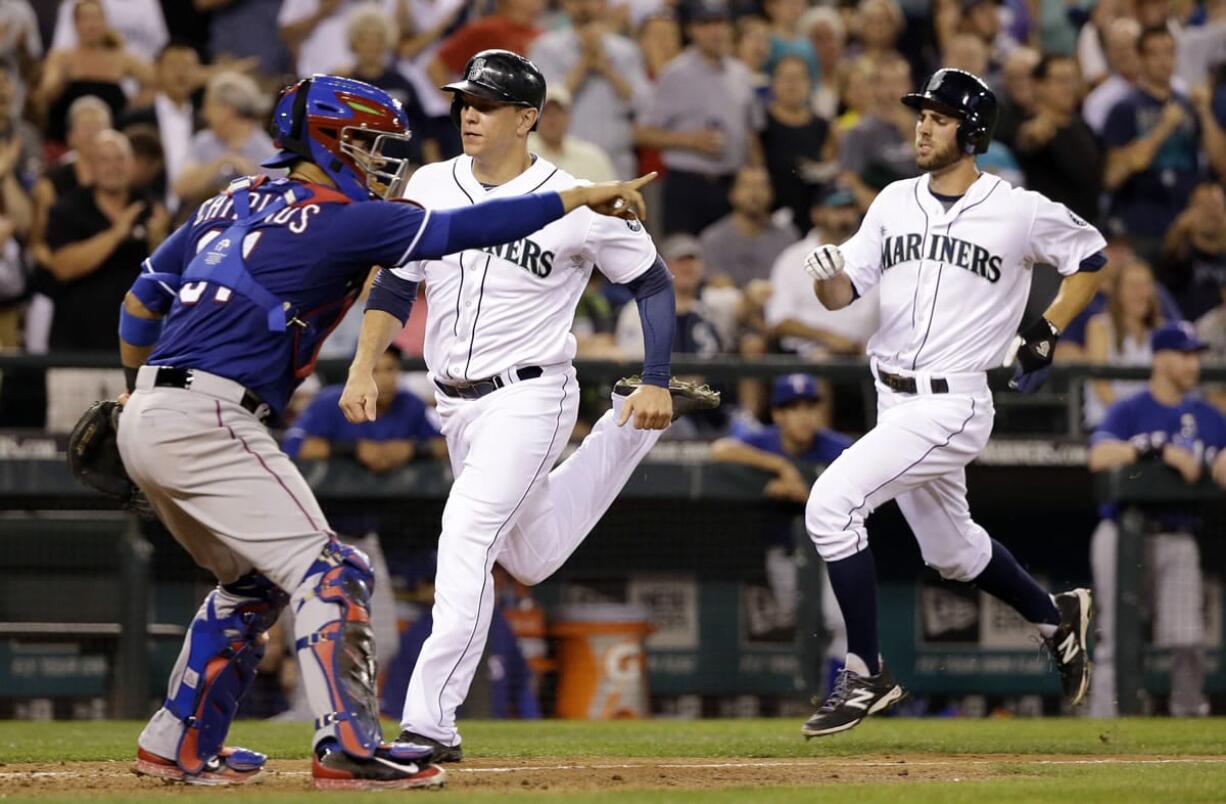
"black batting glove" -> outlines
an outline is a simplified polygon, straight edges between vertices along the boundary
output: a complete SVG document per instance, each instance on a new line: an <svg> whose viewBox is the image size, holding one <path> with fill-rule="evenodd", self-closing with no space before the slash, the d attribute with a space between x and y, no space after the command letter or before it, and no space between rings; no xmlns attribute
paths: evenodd
<svg viewBox="0 0 1226 804"><path fill-rule="evenodd" d="M1042 317L1020 333L1015 341L1016 361L1010 387L1023 393L1033 393L1041 387L1050 371L1056 343L1059 337L1059 331L1047 318Z"/></svg>

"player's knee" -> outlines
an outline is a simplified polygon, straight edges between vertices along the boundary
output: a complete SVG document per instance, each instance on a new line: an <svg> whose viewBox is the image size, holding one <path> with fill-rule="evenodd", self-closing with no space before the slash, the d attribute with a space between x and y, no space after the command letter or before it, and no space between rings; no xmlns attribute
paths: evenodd
<svg viewBox="0 0 1226 804"><path fill-rule="evenodd" d="M839 495L833 494L822 486L820 477L811 492L806 505L805 524L807 532L821 558L827 562L840 560L849 557L867 546L867 537L863 527L863 520L848 511L853 507Z"/></svg>

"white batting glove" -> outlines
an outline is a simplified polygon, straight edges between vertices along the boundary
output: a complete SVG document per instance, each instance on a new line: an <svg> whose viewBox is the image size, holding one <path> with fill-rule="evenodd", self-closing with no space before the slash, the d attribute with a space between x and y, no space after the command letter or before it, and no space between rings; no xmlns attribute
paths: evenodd
<svg viewBox="0 0 1226 804"><path fill-rule="evenodd" d="M804 263L805 270L814 280L828 280L843 272L844 268L844 258L837 246L830 244L824 244L819 246L806 256Z"/></svg>

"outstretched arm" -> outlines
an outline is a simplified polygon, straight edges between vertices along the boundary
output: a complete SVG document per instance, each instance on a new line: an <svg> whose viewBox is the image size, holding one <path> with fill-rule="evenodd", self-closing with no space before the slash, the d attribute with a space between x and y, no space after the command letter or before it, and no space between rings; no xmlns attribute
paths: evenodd
<svg viewBox="0 0 1226 804"><path fill-rule="evenodd" d="M672 402L669 390L672 345L676 323L675 312L675 297L672 276L659 256L647 271L626 285L633 291L642 326L644 347L644 362L641 375L643 384L628 397L618 421L619 426L633 417L637 429L666 429L672 420Z"/></svg>

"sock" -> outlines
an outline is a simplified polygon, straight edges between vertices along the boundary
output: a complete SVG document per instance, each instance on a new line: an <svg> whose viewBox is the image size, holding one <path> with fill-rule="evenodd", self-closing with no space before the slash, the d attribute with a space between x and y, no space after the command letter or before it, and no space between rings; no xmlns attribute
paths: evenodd
<svg viewBox="0 0 1226 804"><path fill-rule="evenodd" d="M1008 549L997 540L991 539L992 555L986 567L973 582L985 591L1008 604L1022 615L1027 621L1036 625L1044 637L1050 637L1055 631L1060 622L1060 614L1052 598L1020 565Z"/></svg>
<svg viewBox="0 0 1226 804"><path fill-rule="evenodd" d="M861 659L870 676L880 673L877 625L877 583L874 560L870 550L865 549L848 558L827 563L827 572L831 586L845 621L849 656L853 655Z"/></svg>

